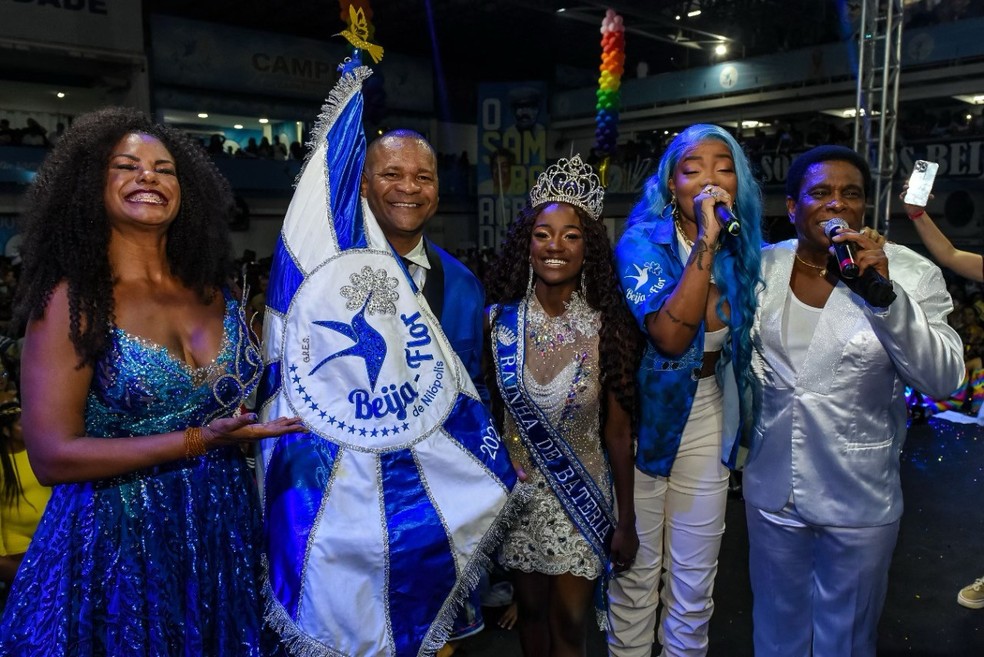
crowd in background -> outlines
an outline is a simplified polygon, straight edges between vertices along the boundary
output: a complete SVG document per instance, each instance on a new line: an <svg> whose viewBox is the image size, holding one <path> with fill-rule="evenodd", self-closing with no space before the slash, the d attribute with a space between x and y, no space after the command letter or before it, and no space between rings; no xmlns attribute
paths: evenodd
<svg viewBox="0 0 984 657"><path fill-rule="evenodd" d="M28 116L23 127L13 127L9 118L0 118L0 146L31 146L49 148L59 140L65 131L65 125L62 121L57 122L54 130L50 132L34 118Z"/></svg>
<svg viewBox="0 0 984 657"><path fill-rule="evenodd" d="M798 153L820 144L852 145L853 133L852 119L815 114L809 117L784 117L756 126L734 131L736 139L753 165L760 156ZM949 107L902 106L899 113L898 138L901 143L984 135L984 110L962 104ZM242 144L221 132L194 135L213 158L235 157L248 159L303 160L307 154L307 146L296 140L290 142L282 135L267 137L250 137ZM61 115L38 115L38 119L28 116L20 127L14 124L16 112L7 116L0 110L0 145L52 147L72 120ZM476 167L466 152L438 152L438 163L441 174L442 193L449 195L474 194L476 189ZM646 133L634 133L619 147L615 160L621 162L649 160L656 161L677 132L671 129L662 129Z"/></svg>
<svg viewBox="0 0 984 657"><path fill-rule="evenodd" d="M984 339L984 286L980 283L951 275L948 290L953 301L954 309L947 320L958 333L963 341L966 372L963 382L947 399L933 399L913 390L908 397L910 413L915 421L920 421L936 413L950 410L978 416L984 403Z"/></svg>
<svg viewBox="0 0 984 657"><path fill-rule="evenodd" d="M280 135L273 135L272 140L264 135L258 143L255 137L248 137L246 145L241 145L227 138L222 133L213 133L207 139L199 137L199 141L212 158L232 157L248 159L289 160L303 160L307 154L307 148L296 140L287 145Z"/></svg>

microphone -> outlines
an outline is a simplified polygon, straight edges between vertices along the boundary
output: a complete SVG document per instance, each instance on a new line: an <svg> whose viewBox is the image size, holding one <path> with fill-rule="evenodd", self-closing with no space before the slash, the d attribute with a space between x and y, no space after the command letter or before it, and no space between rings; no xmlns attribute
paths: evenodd
<svg viewBox="0 0 984 657"><path fill-rule="evenodd" d="M860 296L871 306L884 308L889 306L897 297L891 282L874 269L869 267L859 277L860 269L855 260L855 245L851 242L836 243L832 242L841 277L849 288ZM849 228L846 222L840 218L833 218L824 224L824 234L831 239L841 231Z"/></svg>
<svg viewBox="0 0 984 657"><path fill-rule="evenodd" d="M859 275L860 269L855 260L855 248L853 243L849 242L843 242L839 243L831 241L834 249L836 258L841 275L845 279L854 279ZM842 218L833 218L825 222L823 230L826 236L831 239L842 231L849 228L848 224Z"/></svg>
<svg viewBox="0 0 984 657"><path fill-rule="evenodd" d="M719 202L714 205L715 214L725 229L730 235L735 236L739 235L741 228L739 220L730 208L723 203Z"/></svg>
<svg viewBox="0 0 984 657"><path fill-rule="evenodd" d="M871 306L883 308L887 307L898 297L895 292L891 283L873 268L867 268L857 281L857 293Z"/></svg>

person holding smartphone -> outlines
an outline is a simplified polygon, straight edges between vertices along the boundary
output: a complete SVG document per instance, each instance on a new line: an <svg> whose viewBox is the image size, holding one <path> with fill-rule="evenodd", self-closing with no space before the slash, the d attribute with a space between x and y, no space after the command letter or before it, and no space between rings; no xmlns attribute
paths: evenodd
<svg viewBox="0 0 984 657"><path fill-rule="evenodd" d="M956 248L939 227L927 211L924 203L920 205L905 202L910 183L906 183L900 196L903 200L906 213L913 223L920 238L936 262L963 277L976 282L984 282L984 256ZM958 593L957 600L960 605L973 609L984 609L984 575L961 589Z"/></svg>
<svg viewBox="0 0 984 657"><path fill-rule="evenodd" d="M920 238L934 259L938 264L951 270L958 275L977 282L984 282L984 256L963 250L957 249L941 230L926 209L925 205L916 205L909 203L905 203L905 210L908 216L912 221ZM905 201L905 195L909 186L907 182L900 197Z"/></svg>

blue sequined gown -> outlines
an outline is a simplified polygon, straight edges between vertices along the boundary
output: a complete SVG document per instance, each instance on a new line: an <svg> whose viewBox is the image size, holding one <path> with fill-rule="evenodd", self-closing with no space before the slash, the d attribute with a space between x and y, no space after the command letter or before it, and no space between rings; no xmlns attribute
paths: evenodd
<svg viewBox="0 0 984 657"><path fill-rule="evenodd" d="M210 450L205 457L177 461L113 479L57 486L17 576L0 627L0 655L33 657L106 655L121 656L221 656L258 655L262 619L259 520L255 481L238 446ZM254 386L260 370L260 356L247 334L237 303L227 295L223 346L215 362L195 370L174 359L166 350L116 329L109 350L96 367L84 412L89 436L114 437L157 434L201 425L212 419L232 414Z"/></svg>

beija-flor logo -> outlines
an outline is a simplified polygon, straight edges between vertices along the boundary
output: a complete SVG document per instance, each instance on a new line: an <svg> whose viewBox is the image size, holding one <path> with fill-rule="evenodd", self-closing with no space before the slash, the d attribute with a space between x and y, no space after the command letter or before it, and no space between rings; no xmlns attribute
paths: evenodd
<svg viewBox="0 0 984 657"><path fill-rule="evenodd" d="M379 451L404 448L430 434L447 414L457 397L457 367L446 342L439 334L430 315L422 311L398 264L367 251L346 251L323 263L300 285L286 317L287 329L284 335L284 388L289 404L313 433L356 449Z"/></svg>

